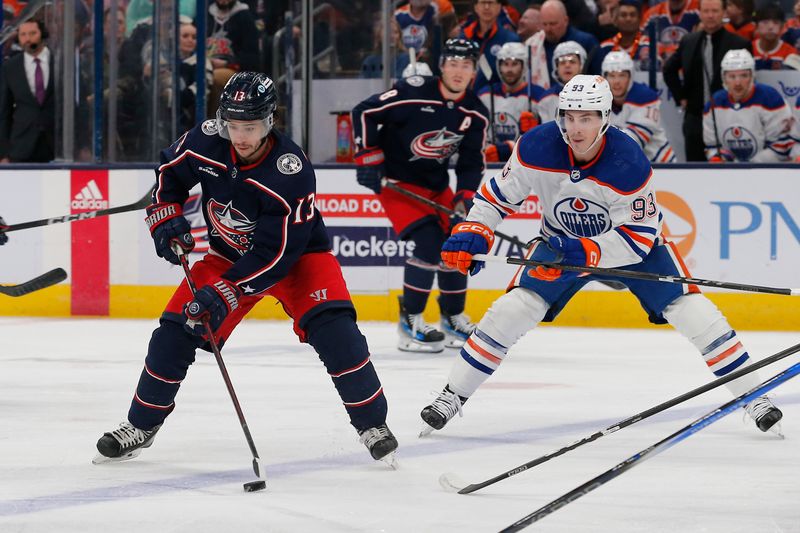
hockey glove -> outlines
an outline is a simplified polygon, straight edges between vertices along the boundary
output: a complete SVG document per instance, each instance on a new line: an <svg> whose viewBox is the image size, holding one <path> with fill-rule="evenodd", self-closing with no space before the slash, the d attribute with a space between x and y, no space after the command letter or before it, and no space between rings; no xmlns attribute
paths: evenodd
<svg viewBox="0 0 800 533"><path fill-rule="evenodd" d="M239 306L239 299L242 295L240 289L230 281L221 278L199 289L195 294L194 299L184 306L184 312L187 318L184 328L190 333L199 337L206 333L203 321L208 320L212 330L216 332L230 312L236 310Z"/></svg>
<svg viewBox="0 0 800 533"><path fill-rule="evenodd" d="M477 222L461 222L454 227L451 235L443 245L441 255L442 260L447 267L456 269L466 276L468 272L472 275L476 275L483 267L485 263L481 261L473 261L472 257L476 254L486 254L492 247L494 240L494 232L486 226Z"/></svg>
<svg viewBox="0 0 800 533"><path fill-rule="evenodd" d="M707 161L714 163L732 162L736 159L734 155L730 150L721 149L713 156Z"/></svg>
<svg viewBox="0 0 800 533"><path fill-rule="evenodd" d="M484 151L486 162L505 162L510 158L513 147L513 143L509 141L493 144L489 144Z"/></svg>
<svg viewBox="0 0 800 533"><path fill-rule="evenodd" d="M457 191L453 198L452 203L454 214L464 219L472 207L475 194L475 192L467 189L462 189Z"/></svg>
<svg viewBox="0 0 800 533"><path fill-rule="evenodd" d="M357 182L361 185L373 190L376 194L380 193L382 188L381 179L385 176L384 161L384 153L381 149L359 150L354 156L355 161L358 166L356 172Z"/></svg>
<svg viewBox="0 0 800 533"><path fill-rule="evenodd" d="M540 124L540 119L532 112L528 111L524 111L520 114L519 123L520 133L525 133L530 130L534 128Z"/></svg>
<svg viewBox="0 0 800 533"><path fill-rule="evenodd" d="M180 265L180 260L171 247L172 243L176 243L187 253L193 249L195 244L191 232L191 226L182 213L182 206L177 203L158 203L147 207L146 212L148 216L145 220L149 228L155 244L157 255L176 265Z"/></svg>
<svg viewBox="0 0 800 533"><path fill-rule="evenodd" d="M553 263L574 266L583 266L596 267L599 262L601 253L598 245L590 239L584 238L575 239L563 236L553 236L548 238L547 242L541 240L537 243L533 253L530 258L535 261L547 263ZM567 281L586 274L541 266L537 266L529 271L530 276L546 281Z"/></svg>
<svg viewBox="0 0 800 533"><path fill-rule="evenodd" d="M8 237L5 232L5 231L8 227L8 225L7 225L2 217L0 217L0 245L2 245L8 242Z"/></svg>

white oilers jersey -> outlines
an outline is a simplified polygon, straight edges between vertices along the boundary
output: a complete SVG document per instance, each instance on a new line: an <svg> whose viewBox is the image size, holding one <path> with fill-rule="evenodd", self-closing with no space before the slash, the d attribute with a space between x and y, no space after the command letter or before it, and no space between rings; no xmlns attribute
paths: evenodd
<svg viewBox="0 0 800 533"><path fill-rule="evenodd" d="M540 122L543 124L555 120L558 110L559 98L559 94L564 85L558 82L553 82L553 84L544 94L541 99L537 102L540 116Z"/></svg>
<svg viewBox="0 0 800 533"><path fill-rule="evenodd" d="M530 85L530 98L527 83L515 91L507 91L500 81L490 86L485 86L479 90L478 97L490 112L495 112L492 123L494 128L494 142L499 143L509 141L513 143L520 135L519 119L523 112L530 111L538 114L538 107L537 102L547 91L538 85Z"/></svg>
<svg viewBox="0 0 800 533"><path fill-rule="evenodd" d="M633 82L624 102L620 108L613 106L610 118L611 123L636 141L644 151L650 162L662 163L675 162L675 156L660 122L660 100L656 91L639 82Z"/></svg>
<svg viewBox="0 0 800 533"><path fill-rule="evenodd" d="M794 119L790 137L794 142L790 154L792 160L797 161L800 156L800 98L799 96L795 102L793 112Z"/></svg>
<svg viewBox="0 0 800 533"><path fill-rule="evenodd" d="M724 89L716 92L711 101L705 105L703 120L703 136L707 159L719 155L719 147L738 161L747 162L777 162L787 160L795 142L790 136L793 119L790 109L776 89L756 82L750 95L741 102L733 103Z"/></svg>
<svg viewBox="0 0 800 533"><path fill-rule="evenodd" d="M652 185L652 167L638 144L618 129L610 128L605 135L600 153L589 163L581 165L574 161L571 149L564 143L557 122L548 122L521 136L502 171L483 184L476 195L467 220L480 222L493 229L508 215L516 212L531 193L537 194L542 208L541 234L545 236L564 235L573 238L589 238L598 244L601 252L599 268L611 268L638 263L647 256L661 234L662 217Z"/></svg>

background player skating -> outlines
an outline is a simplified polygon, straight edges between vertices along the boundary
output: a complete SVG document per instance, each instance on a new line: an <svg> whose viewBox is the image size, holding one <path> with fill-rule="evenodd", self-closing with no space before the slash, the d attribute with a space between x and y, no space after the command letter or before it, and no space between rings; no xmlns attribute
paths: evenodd
<svg viewBox="0 0 800 533"><path fill-rule="evenodd" d="M374 95L358 104L352 111L358 183L373 190L377 194L399 238L414 242L413 256L405 263L403 293L400 301L399 350L439 353L445 346L459 348L474 329L474 325L464 313L467 278L456 270L441 266L440 249L450 230L450 220L435 210L390 189L382 189L381 178L387 177L406 189L463 213L467 212L484 170L483 150L488 122L486 108L468 87L475 75L479 48L474 42L462 39L450 39L445 43L441 61L441 78L413 76L399 82L390 90ZM422 315L435 278L438 282L442 332L425 322ZM457 178L455 195L449 186L448 162L454 155L458 156L455 168Z"/></svg>
<svg viewBox="0 0 800 533"><path fill-rule="evenodd" d="M471 261L474 254L487 254L494 237L493 230L506 216L518 210L533 189L542 203L541 238L532 245L527 256L535 261L594 267L611 267L664 274L689 276L676 247L662 236L662 216L652 184L650 163L638 145L629 137L609 124L612 96L607 81L600 76L578 75L567 83L560 95L558 122L544 124L521 137L504 169L481 187L466 221L456 226L441 251L444 262L466 273L471 267L476 274L484 264ZM423 434L443 428L481 384L499 367L513 343L542 321L552 321L577 291L590 281L603 277L540 267L519 268L507 293L500 297L486 313L454 362L446 387L433 402L422 410ZM721 312L695 286L618 278L611 278L628 286L655 323L668 322L693 343L715 376L723 376L747 363L749 355ZM745 408L763 432L775 426L783 414L765 397L756 398ZM761 381L754 371L726 385L736 397L758 385Z"/></svg>
<svg viewBox="0 0 800 533"><path fill-rule="evenodd" d="M161 153L162 164L157 171L157 184L147 218L158 255L176 265L180 261L171 247L176 242L188 253L194 246L188 221L182 216L182 205L194 184L201 183L203 214L209 230L210 252L190 269L198 290L194 298L184 280L166 307L152 336L144 366L126 420L98 440L96 462L131 459L149 445L175 406L174 399L198 348L208 349L202 321L208 320L221 346L245 315L267 294L277 298L294 321L294 330L300 340L313 346L331 377L353 425L374 458L391 461L398 442L385 424L387 405L381 384L370 360L367 344L355 321L355 312L337 261L331 253L326 227L314 204L316 182L314 170L298 145L272 127L278 97L272 80L259 73L243 72L235 74L223 89L216 120L209 120L189 131Z"/></svg>

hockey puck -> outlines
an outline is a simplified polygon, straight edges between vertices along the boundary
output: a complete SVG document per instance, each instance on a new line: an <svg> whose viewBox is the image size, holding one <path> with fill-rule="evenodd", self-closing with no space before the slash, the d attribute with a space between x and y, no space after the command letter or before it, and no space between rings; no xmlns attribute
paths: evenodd
<svg viewBox="0 0 800 533"><path fill-rule="evenodd" d="M262 480L250 482L243 484L244 492L253 492L262 490L266 488L266 482Z"/></svg>

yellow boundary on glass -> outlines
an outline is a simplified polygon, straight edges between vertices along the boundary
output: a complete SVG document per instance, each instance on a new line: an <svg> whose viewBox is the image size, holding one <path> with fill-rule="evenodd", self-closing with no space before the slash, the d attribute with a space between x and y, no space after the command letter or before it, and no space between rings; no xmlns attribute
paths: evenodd
<svg viewBox="0 0 800 533"><path fill-rule="evenodd" d="M800 297L739 293L712 293L707 294L721 309L736 330L800 331ZM649 323L646 315L635 298L627 291L583 291L575 295L553 324L560 326L634 328L657 327ZM174 287L117 285L110 288L110 318L157 318L174 291ZM59 285L17 298L0 295L0 316L31 316L70 317L70 285ZM381 321L396 321L398 316L397 290L386 294L357 294L352 296L360 320ZM499 290L475 290L469 290L466 313L477 321L494 300L503 293ZM264 319L286 319L283 309L274 299L268 297L254 308L247 318ZM435 300L437 294L435 290L431 295L425 317L430 322L438 321L438 311Z"/></svg>

